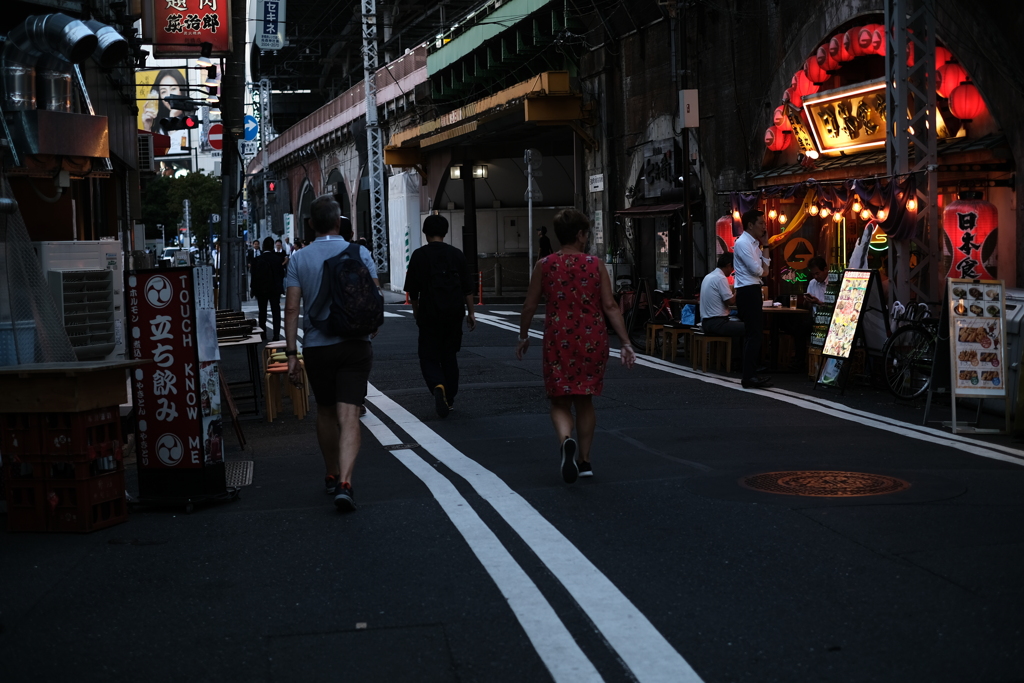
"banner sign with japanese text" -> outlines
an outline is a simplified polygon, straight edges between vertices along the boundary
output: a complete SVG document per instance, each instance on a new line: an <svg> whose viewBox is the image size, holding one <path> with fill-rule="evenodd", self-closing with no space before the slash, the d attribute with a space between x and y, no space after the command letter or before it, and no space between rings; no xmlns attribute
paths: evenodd
<svg viewBox="0 0 1024 683"><path fill-rule="evenodd" d="M153 359L153 363L134 369L132 380L137 422L138 463L142 469L196 468L222 461L219 361L212 293L212 274L209 267L136 271L129 275L127 284L130 334L133 359Z"/></svg>
<svg viewBox="0 0 1024 683"><path fill-rule="evenodd" d="M255 18L262 23L257 27L256 42L261 49L268 50L281 50L285 45L285 22L286 0L257 0L257 9Z"/></svg>
<svg viewBox="0 0 1024 683"><path fill-rule="evenodd" d="M143 21L148 24L144 32L153 37L153 54L154 58L181 57L200 57L202 43L211 43L213 56L225 56L231 53L231 25L230 2L226 0L148 0L145 4Z"/></svg>

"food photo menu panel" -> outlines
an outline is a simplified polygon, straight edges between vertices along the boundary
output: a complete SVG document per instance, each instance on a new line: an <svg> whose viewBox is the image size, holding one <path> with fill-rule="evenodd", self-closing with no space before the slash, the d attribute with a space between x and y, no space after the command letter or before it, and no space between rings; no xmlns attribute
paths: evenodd
<svg viewBox="0 0 1024 683"><path fill-rule="evenodd" d="M846 270L839 290L822 353L826 356L848 359L852 351L855 336L869 283L872 275L872 271Z"/></svg>
<svg viewBox="0 0 1024 683"><path fill-rule="evenodd" d="M1005 396L1006 371L1005 360L1005 335L1004 290L1002 281L987 281L950 279L948 286L949 290L953 379L956 395Z"/></svg>

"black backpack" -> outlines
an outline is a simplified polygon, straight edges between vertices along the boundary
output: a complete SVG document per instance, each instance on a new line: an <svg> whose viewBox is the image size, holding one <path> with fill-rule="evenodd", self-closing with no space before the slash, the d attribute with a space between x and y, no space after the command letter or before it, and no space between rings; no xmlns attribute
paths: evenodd
<svg viewBox="0 0 1024 683"><path fill-rule="evenodd" d="M331 336L342 337L362 337L373 333L384 323L384 299L360 256L360 245L352 243L345 251L324 261L322 280L319 292L310 311L310 319L315 328ZM329 315L323 320L316 319L329 303Z"/></svg>

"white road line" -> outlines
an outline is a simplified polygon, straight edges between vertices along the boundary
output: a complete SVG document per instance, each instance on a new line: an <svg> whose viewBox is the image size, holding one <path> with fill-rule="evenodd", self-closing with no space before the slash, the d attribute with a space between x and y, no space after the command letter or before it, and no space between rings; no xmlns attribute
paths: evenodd
<svg viewBox="0 0 1024 683"><path fill-rule="evenodd" d="M399 318L404 318L404 316L386 311L383 313L384 317Z"/></svg>
<svg viewBox="0 0 1024 683"><path fill-rule="evenodd" d="M387 415L418 444L468 482L481 497L489 503L523 540L562 584L640 683L699 683L701 679L685 660L615 585L602 573L563 535L534 508L497 476L458 450L397 403L370 385L367 400Z"/></svg>
<svg viewBox="0 0 1024 683"><path fill-rule="evenodd" d="M601 675L580 648L553 608L534 583L450 481L434 469L412 450L403 449L390 452L427 486L433 496L463 537L505 598L533 646L555 681L569 683L580 681L603 681ZM383 446L402 443L392 431L371 411L361 421Z"/></svg>
<svg viewBox="0 0 1024 683"><path fill-rule="evenodd" d="M754 393L799 407L904 436L960 450L974 455L1024 466L1024 451L997 444L989 444L921 425L916 425L873 413L862 411L827 400L781 389L743 389L739 380L712 375L684 368L666 361L638 356L636 364L726 388ZM491 318L478 314L477 318L483 323L518 333L519 327L499 318ZM531 330L530 337L543 338L542 332ZM618 357L619 351L612 348L611 355Z"/></svg>

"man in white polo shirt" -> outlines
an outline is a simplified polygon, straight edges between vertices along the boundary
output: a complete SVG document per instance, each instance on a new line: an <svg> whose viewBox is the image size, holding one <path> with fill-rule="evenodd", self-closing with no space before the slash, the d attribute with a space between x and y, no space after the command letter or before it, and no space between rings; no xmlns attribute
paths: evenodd
<svg viewBox="0 0 1024 683"><path fill-rule="evenodd" d="M734 252L736 302L739 316L745 327L742 369L743 375L742 384L743 388L760 388L771 386L770 379L756 376L756 372L760 358L763 327L761 279L771 263L768 255L766 227L762 211L750 210L742 214L743 233L735 241Z"/></svg>
<svg viewBox="0 0 1024 683"><path fill-rule="evenodd" d="M733 272L734 255L730 252L725 252L718 257L715 269L702 280L700 291L700 308L702 329L707 336L721 336L742 337L745 331L744 323L729 318L731 308L735 306L736 298L728 279Z"/></svg>

